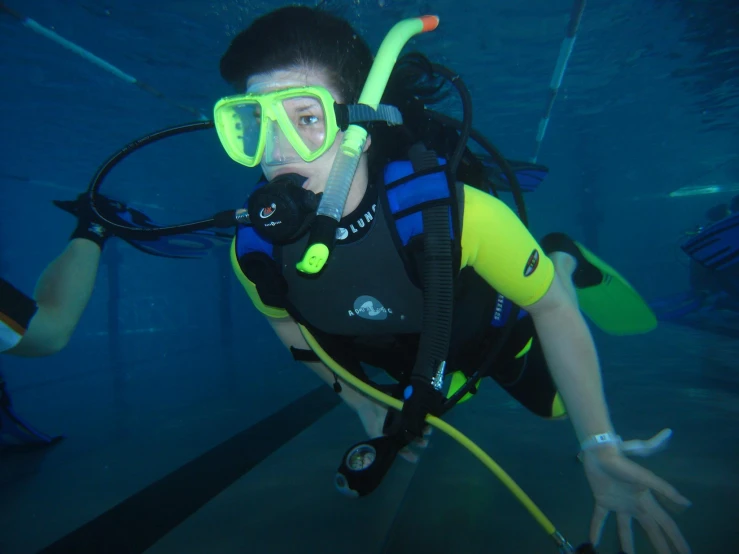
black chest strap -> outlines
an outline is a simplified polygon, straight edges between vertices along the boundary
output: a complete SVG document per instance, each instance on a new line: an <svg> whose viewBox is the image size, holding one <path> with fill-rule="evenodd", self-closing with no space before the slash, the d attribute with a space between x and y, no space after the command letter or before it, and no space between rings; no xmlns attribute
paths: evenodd
<svg viewBox="0 0 739 554"><path fill-rule="evenodd" d="M455 192L455 185L452 181L449 186L449 200L424 207L422 212L424 233L423 280L423 308L421 333L418 351L409 386L404 391L404 405L401 417L389 416L385 426L386 434L394 436L403 443L410 442L413 438L423 436L426 414L440 415L445 399L441 390L451 338L454 288L451 219L450 215L454 205L451 197ZM410 148L409 157L415 172L428 170L438 166L437 155L419 143Z"/></svg>

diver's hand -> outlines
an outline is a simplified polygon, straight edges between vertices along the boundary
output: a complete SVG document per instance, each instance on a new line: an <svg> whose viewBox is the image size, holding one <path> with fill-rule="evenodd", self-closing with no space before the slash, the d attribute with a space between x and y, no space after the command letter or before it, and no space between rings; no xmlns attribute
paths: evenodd
<svg viewBox="0 0 739 554"><path fill-rule="evenodd" d="M89 192L83 192L73 200L53 200L52 204L77 218L81 225L87 226L94 225L101 227L109 234L115 234L110 228L111 224L127 227L133 225L140 227L158 227L145 214L129 207L124 203L100 194L95 194L95 205L97 212L92 208Z"/></svg>
<svg viewBox="0 0 739 554"><path fill-rule="evenodd" d="M368 399L361 403L356 411L364 427L370 438L382 437L384 424L389 409ZM411 444L400 451L399 455L411 463L416 463L419 459L419 454L408 447L411 445L422 449L428 446L428 438L431 433L431 429L428 425L424 430L424 437L414 440Z"/></svg>
<svg viewBox="0 0 739 554"><path fill-rule="evenodd" d="M102 221L92 210L88 193L82 193L74 200L67 200L63 201L55 200L52 201L55 206L69 213L77 218L78 222L77 226L69 239L84 239L92 241L102 249L106 241L110 238L111 234Z"/></svg>
<svg viewBox="0 0 739 554"><path fill-rule="evenodd" d="M138 220L140 225L148 220L144 214L130 209L124 204L100 194L96 195L96 204L97 214L92 208L89 192L83 192L74 200L52 200L54 205L77 218L78 224L70 238L81 238L93 241L102 248L105 242L115 234L110 228L110 223L123 224Z"/></svg>
<svg viewBox="0 0 739 554"><path fill-rule="evenodd" d="M616 512L619 537L623 551L627 554L635 554L633 538L632 521L635 518L646 532L651 542L659 554L669 554L673 551L669 545L668 540L679 554L689 554L691 550L676 524L652 495L653 490L658 496L684 508L691 505L690 501L664 480L625 457L616 446L608 446L585 452L582 459L588 481L591 487L596 504L590 528L590 540L595 545L599 543L604 525L610 512Z"/></svg>
<svg viewBox="0 0 739 554"><path fill-rule="evenodd" d="M52 200L52 203L57 207L86 223L94 223L102 226L104 222L93 210L90 202L90 194L87 192L82 192L73 200ZM96 196L98 209L104 215L113 215L119 212L123 212L127 209L125 205L117 201L110 199L98 193Z"/></svg>

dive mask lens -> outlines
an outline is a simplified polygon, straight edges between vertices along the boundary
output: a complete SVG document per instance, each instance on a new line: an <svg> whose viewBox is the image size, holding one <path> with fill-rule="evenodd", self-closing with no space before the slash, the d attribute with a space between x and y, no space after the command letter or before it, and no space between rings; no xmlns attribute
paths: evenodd
<svg viewBox="0 0 739 554"><path fill-rule="evenodd" d="M302 161L312 161L322 154L327 148L327 123L326 112L321 97L299 93L292 95L283 92L282 97L275 100L272 111L276 115L275 119L269 122L263 122L266 126L264 156L262 162L268 166L280 165Z"/></svg>
<svg viewBox="0 0 739 554"><path fill-rule="evenodd" d="M236 162L249 167L255 167L259 165L261 136L262 132L261 128L263 115L260 104L247 96L229 97L221 99L214 108L214 124L220 141L227 154Z"/></svg>
<svg viewBox="0 0 739 554"><path fill-rule="evenodd" d="M244 102L233 107L234 128L232 132L236 133L236 139L241 139L241 149L246 158L256 160L258 153L260 135L261 115L261 110L259 104L255 102Z"/></svg>
<svg viewBox="0 0 739 554"><path fill-rule="evenodd" d="M266 125L264 152L261 162L266 166L271 167L300 162L302 159L297 152L275 121L269 121Z"/></svg>

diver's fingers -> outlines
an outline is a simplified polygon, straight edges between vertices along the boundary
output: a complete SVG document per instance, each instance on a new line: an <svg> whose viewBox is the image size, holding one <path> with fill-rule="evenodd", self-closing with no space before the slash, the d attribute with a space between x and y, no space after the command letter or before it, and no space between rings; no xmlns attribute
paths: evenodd
<svg viewBox="0 0 739 554"><path fill-rule="evenodd" d="M667 427L650 439L646 440L632 440L624 441L621 446L621 451L628 455L644 457L650 456L663 450L667 447L669 441L672 436L672 430Z"/></svg>
<svg viewBox="0 0 739 554"><path fill-rule="evenodd" d="M617 521L618 533L622 551L627 554L636 554L633 537L632 520L631 515L619 513L617 515Z"/></svg>
<svg viewBox="0 0 739 554"><path fill-rule="evenodd" d="M57 207L71 214L76 216L79 210L79 208L76 201L52 200L52 203Z"/></svg>
<svg viewBox="0 0 739 554"><path fill-rule="evenodd" d="M414 464L418 462L420 456L407 447L405 447L398 452L398 455L407 461Z"/></svg>
<svg viewBox="0 0 739 554"><path fill-rule="evenodd" d="M691 549L675 522L659 504L654 498L650 498L650 502L648 508L651 514L670 540L675 546L679 554L691 554Z"/></svg>
<svg viewBox="0 0 739 554"><path fill-rule="evenodd" d="M682 506L690 506L691 502L677 491L674 487L655 474L622 456L620 457L615 457L601 463L601 467L609 474L629 483L642 486L647 487L664 496L670 500Z"/></svg>
<svg viewBox="0 0 739 554"><path fill-rule="evenodd" d="M429 441L428 437L430 436L432 432L430 426L426 426L423 430L423 436L416 438L412 441L412 445L416 447L424 449L428 447Z"/></svg>
<svg viewBox="0 0 739 554"><path fill-rule="evenodd" d="M599 544L604 526L608 518L609 512L606 508L596 504L591 522L590 531L590 541L595 547Z"/></svg>
<svg viewBox="0 0 739 554"><path fill-rule="evenodd" d="M651 542L658 554L670 554L671 551L662 531L656 521L652 516L649 512L638 520L640 524L647 534Z"/></svg>

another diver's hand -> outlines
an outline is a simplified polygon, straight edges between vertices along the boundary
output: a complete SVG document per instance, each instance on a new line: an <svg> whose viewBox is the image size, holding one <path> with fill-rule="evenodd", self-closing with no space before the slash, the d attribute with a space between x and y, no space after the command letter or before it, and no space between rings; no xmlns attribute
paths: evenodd
<svg viewBox="0 0 739 554"><path fill-rule="evenodd" d="M104 223L94 212L91 207L89 194L85 192L80 194L75 200L52 200L54 205L77 218L78 224L70 239L82 238L92 241L102 248L105 242L111 235L110 231L105 227ZM111 202L105 196L99 195L101 206L108 206ZM112 205L114 210L117 203L124 211L125 207L114 201Z"/></svg>
<svg viewBox="0 0 739 554"><path fill-rule="evenodd" d="M361 403L357 409L357 413L364 427L370 438L374 438L383 436L383 429L388 410L385 406L378 404L368 399ZM408 445L400 451L399 455L411 463L416 463L420 455L412 450ZM413 441L411 445L420 448L426 448L428 445L428 438L431 433L431 429L428 425L424 430L424 437Z"/></svg>
<svg viewBox="0 0 739 554"><path fill-rule="evenodd" d="M627 554L635 554L632 525L632 519L635 518L646 532L651 542L659 554L668 554L673 551L668 543L668 538L679 554L689 554L691 549L674 521L659 504L651 492L656 492L658 496L682 507L687 507L691 505L690 501L684 497L671 485L651 472L628 459L615 446L607 446L585 452L582 458L587 478L590 484L596 504L590 528L590 540L595 546L599 542L604 525L610 512L616 512L619 537L623 551Z"/></svg>

